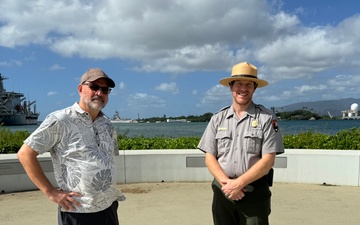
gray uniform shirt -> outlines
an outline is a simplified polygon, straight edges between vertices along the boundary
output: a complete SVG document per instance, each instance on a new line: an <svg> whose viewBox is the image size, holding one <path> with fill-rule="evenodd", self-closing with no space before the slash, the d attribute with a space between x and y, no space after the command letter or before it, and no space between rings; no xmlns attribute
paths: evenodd
<svg viewBox="0 0 360 225"><path fill-rule="evenodd" d="M260 105L255 105L253 102L249 107L244 118L238 119L232 106L228 107L213 115L198 145L198 149L204 152L209 153L215 156L224 172L228 177L232 178L239 177L258 161L260 160L263 154L274 153L280 154L284 152L284 148L280 132L277 128L277 123L275 115L271 111Z"/></svg>
<svg viewBox="0 0 360 225"><path fill-rule="evenodd" d="M117 145L116 134L109 119L105 118L101 112L94 122L93 122L89 114L81 109L77 102L73 106L51 113L42 123L24 142L25 143L40 154L49 151L53 162L55 178L60 188L65 191L72 191L81 193L84 196L78 197L72 197L82 204L82 207L75 206L77 212L84 213L101 211L109 207L115 200L126 200L121 191L116 188L116 181L114 156L119 154Z"/></svg>

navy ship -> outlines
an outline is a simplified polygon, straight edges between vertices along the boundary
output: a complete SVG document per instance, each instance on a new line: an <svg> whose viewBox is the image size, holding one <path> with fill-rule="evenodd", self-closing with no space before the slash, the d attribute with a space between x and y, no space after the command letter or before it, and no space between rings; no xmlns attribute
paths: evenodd
<svg viewBox="0 0 360 225"><path fill-rule="evenodd" d="M28 125L37 124L39 115L40 113L36 112L36 101L31 102L26 100L23 93L11 92L7 92L3 84L4 80L9 79L0 74L0 125L10 126L15 125Z"/></svg>

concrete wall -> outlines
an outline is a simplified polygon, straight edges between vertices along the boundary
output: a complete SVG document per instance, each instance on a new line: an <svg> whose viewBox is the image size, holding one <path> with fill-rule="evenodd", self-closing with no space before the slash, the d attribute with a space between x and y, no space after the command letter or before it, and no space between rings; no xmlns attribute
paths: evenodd
<svg viewBox="0 0 360 225"><path fill-rule="evenodd" d="M19 161L18 160L15 154L0 154L0 192L2 193L7 192L11 192L27 190L33 190L37 188L31 181L28 177ZM41 166L45 173L45 174L52 184L56 184L53 171L52 163L49 154L43 154L45 155L38 156Z"/></svg>
<svg viewBox="0 0 360 225"><path fill-rule="evenodd" d="M323 184L323 183L335 185L360 186L359 180L360 178L360 151L348 150L287 150L285 154L278 156L287 158L287 167L283 168L275 169L274 181L279 182L304 183Z"/></svg>
<svg viewBox="0 0 360 225"><path fill-rule="evenodd" d="M212 177L205 166L204 159L204 154L198 150L131 150L129 151L120 151L120 156L116 157L117 171L116 177L117 183L159 182L190 182L211 181ZM296 150L290 149L284 154L277 156L274 168L274 182L281 182L304 183L340 185L355 186L360 186L360 151L336 150ZM24 171L15 154L0 155L0 192L11 192L36 189ZM39 156L40 163L50 181L55 185L55 181L51 161L49 154Z"/></svg>

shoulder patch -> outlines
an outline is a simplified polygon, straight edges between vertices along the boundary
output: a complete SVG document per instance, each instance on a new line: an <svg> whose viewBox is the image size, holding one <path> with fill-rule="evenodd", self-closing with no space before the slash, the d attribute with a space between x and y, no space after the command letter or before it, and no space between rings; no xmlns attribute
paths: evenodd
<svg viewBox="0 0 360 225"><path fill-rule="evenodd" d="M275 132L279 131L278 130L278 123L277 119L273 119L272 122L272 126Z"/></svg>

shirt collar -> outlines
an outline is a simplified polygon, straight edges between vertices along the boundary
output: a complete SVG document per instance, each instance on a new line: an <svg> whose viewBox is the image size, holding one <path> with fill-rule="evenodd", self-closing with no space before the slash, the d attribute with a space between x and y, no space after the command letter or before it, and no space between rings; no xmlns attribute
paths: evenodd
<svg viewBox="0 0 360 225"><path fill-rule="evenodd" d="M85 114L86 112L79 106L78 102L75 102L72 107L74 110L80 114Z"/></svg>
<svg viewBox="0 0 360 225"><path fill-rule="evenodd" d="M78 102L75 102L72 107L77 113L84 115L88 115L89 113L85 111L79 106ZM103 112L101 110L97 118L102 117L104 116Z"/></svg>
<svg viewBox="0 0 360 225"><path fill-rule="evenodd" d="M247 114L252 117L256 117L256 109L254 108L256 108L254 103L252 102L248 109L247 110Z"/></svg>
<svg viewBox="0 0 360 225"><path fill-rule="evenodd" d="M255 105L252 101L251 103L246 111L247 114L252 117L255 117L256 114ZM228 111L227 110L226 117L227 119L234 116L235 112L233 106L231 106Z"/></svg>

